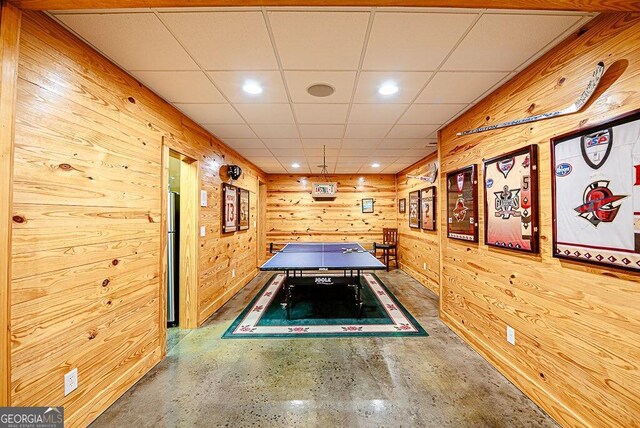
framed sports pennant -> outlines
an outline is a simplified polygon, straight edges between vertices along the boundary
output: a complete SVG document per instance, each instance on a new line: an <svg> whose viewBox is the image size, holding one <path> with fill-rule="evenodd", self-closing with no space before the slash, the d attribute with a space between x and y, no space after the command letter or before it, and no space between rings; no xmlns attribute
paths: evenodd
<svg viewBox="0 0 640 428"><path fill-rule="evenodd" d="M484 161L484 180L485 190L484 205L485 241L486 245L521 251L536 253L538 249L538 184L537 146L531 145L521 149Z"/></svg>
<svg viewBox="0 0 640 428"><path fill-rule="evenodd" d="M447 206L447 237L467 241L478 242L478 226L477 219L478 213L477 188L477 170L475 164L465 168L447 173L446 184L447 196L446 194Z"/></svg>
<svg viewBox="0 0 640 428"><path fill-rule="evenodd" d="M553 252L555 257L640 271L640 110L599 126L583 130L552 140L552 165L553 223L554 229Z"/></svg>

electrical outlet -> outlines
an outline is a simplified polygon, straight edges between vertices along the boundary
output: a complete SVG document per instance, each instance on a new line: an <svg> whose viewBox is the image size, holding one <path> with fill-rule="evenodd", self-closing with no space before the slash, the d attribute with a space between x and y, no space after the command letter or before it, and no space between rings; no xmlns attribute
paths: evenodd
<svg viewBox="0 0 640 428"><path fill-rule="evenodd" d="M64 376L64 386L65 396L66 396L78 388L78 373L77 368L73 369Z"/></svg>
<svg viewBox="0 0 640 428"><path fill-rule="evenodd" d="M423 269L426 270L427 268L427 264L425 261L423 264Z"/></svg>
<svg viewBox="0 0 640 428"><path fill-rule="evenodd" d="M515 330L511 327L507 325L506 329L507 333L507 340L510 344L515 345Z"/></svg>
<svg viewBox="0 0 640 428"><path fill-rule="evenodd" d="M201 226L200 229L200 236L203 237L206 235L206 230L205 226Z"/></svg>
<svg viewBox="0 0 640 428"><path fill-rule="evenodd" d="M232 278L235 277L235 269L232 269Z"/></svg>

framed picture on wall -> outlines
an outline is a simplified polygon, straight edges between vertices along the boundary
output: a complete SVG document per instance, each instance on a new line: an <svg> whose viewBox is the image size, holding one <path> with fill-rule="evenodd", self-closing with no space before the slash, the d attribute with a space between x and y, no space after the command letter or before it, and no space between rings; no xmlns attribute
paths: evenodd
<svg viewBox="0 0 640 428"><path fill-rule="evenodd" d="M238 230L248 230L250 226L250 193L247 189L238 188Z"/></svg>
<svg viewBox="0 0 640 428"><path fill-rule="evenodd" d="M421 209L420 208L421 218L420 222L422 229L432 231L436 230L436 186L431 186L420 191L420 195Z"/></svg>
<svg viewBox="0 0 640 428"><path fill-rule="evenodd" d="M405 213L406 211L406 198L401 198L403 199L399 199L398 203L398 207L399 213Z"/></svg>
<svg viewBox="0 0 640 428"><path fill-rule="evenodd" d="M374 199L372 198L363 198L361 202L362 212L363 213L373 213L374 211Z"/></svg>
<svg viewBox="0 0 640 428"><path fill-rule="evenodd" d="M409 209L409 226L413 228L420 228L420 191L414 191L409 193L409 203L408 201Z"/></svg>
<svg viewBox="0 0 640 428"><path fill-rule="evenodd" d="M538 185L537 146L531 145L484 161L485 196L484 201L485 241L486 245L521 251L536 253L538 249Z"/></svg>
<svg viewBox="0 0 640 428"><path fill-rule="evenodd" d="M552 140L552 161L553 253L555 257L640 271L640 109L631 114L611 121L602 125L575 132Z"/></svg>
<svg viewBox="0 0 640 428"><path fill-rule="evenodd" d="M237 207L238 201L238 193L236 187L226 183L222 183L223 193L222 216L223 220L222 231L225 233L235 232L237 229L237 215L238 211Z"/></svg>
<svg viewBox="0 0 640 428"><path fill-rule="evenodd" d="M475 164L464 168L447 173L446 179L447 223L447 237L467 241L478 242L478 227L477 218L478 212L477 189L477 169Z"/></svg>

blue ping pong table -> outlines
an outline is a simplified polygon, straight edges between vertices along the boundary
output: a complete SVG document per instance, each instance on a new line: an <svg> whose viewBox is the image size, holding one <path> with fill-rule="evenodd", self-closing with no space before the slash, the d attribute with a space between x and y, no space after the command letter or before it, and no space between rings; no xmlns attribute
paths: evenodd
<svg viewBox="0 0 640 428"><path fill-rule="evenodd" d="M283 285L285 296L284 306L286 310L287 320L290 316L290 310L294 303L293 294L296 285L309 284L310 276L303 276L303 272L310 271L343 271L343 276L321 276L315 275L311 277L314 284L343 284L354 288L357 317L361 317L363 303L361 294L362 286L362 272L366 270L373 270L386 269L385 265L359 244L355 243L288 243L281 250L276 252L269 260L259 268L263 271L285 271L286 277ZM273 244L270 251L274 253Z"/></svg>

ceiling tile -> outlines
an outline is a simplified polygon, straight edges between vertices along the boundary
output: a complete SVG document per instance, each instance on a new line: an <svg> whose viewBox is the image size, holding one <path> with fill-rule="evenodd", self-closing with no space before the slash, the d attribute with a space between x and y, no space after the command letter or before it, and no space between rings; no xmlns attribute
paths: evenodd
<svg viewBox="0 0 640 428"><path fill-rule="evenodd" d="M340 157L361 157L368 156L371 152L375 150L375 146L371 146L373 147L363 148L342 148L340 151Z"/></svg>
<svg viewBox="0 0 640 428"><path fill-rule="evenodd" d="M293 108L295 112L298 123L305 124L338 124L345 123L348 110L349 104L293 104Z"/></svg>
<svg viewBox="0 0 640 428"><path fill-rule="evenodd" d="M328 125L306 124L299 125L299 126L302 137L306 139L313 138L341 138L344 132L344 125Z"/></svg>
<svg viewBox="0 0 640 428"><path fill-rule="evenodd" d="M408 103L412 101L424 86L433 73L427 72L363 72L359 75L354 103ZM387 96L379 94L378 90L383 84L391 82L398 86L399 90L396 94Z"/></svg>
<svg viewBox="0 0 640 428"><path fill-rule="evenodd" d="M197 71L137 71L132 74L140 81L166 100L173 103L225 103L226 101L217 89L209 80L204 73Z"/></svg>
<svg viewBox="0 0 640 428"><path fill-rule="evenodd" d="M484 14L442 67L443 70L510 71L517 67L562 34L580 20L580 16L545 15L533 14L526 15L506 14Z"/></svg>
<svg viewBox="0 0 640 428"><path fill-rule="evenodd" d="M305 149L310 148L310 149L317 148L322 148L324 145L328 148L340 148L342 140L337 138L331 138L311 139L307 139L303 138L302 141L303 146Z"/></svg>
<svg viewBox="0 0 640 428"><path fill-rule="evenodd" d="M251 124L290 124L294 123L292 112L289 104L235 104L236 108L247 122Z"/></svg>
<svg viewBox="0 0 640 428"><path fill-rule="evenodd" d="M378 149L372 152L371 156L377 158L388 158L390 157L397 158L401 156L409 154L409 149L389 149L386 148L382 149Z"/></svg>
<svg viewBox="0 0 640 428"><path fill-rule="evenodd" d="M286 174L287 170L283 167L279 165L275 165L273 166L267 166L263 167L259 166L264 170L265 173L270 174Z"/></svg>
<svg viewBox="0 0 640 428"><path fill-rule="evenodd" d="M160 17L168 26L172 32L195 59L205 70L274 70L278 68L266 25L261 11L248 11L234 12L161 13Z"/></svg>
<svg viewBox="0 0 640 428"><path fill-rule="evenodd" d="M208 73L219 88L229 99L233 103L288 103L288 100L280 72L276 71L217 71ZM260 94L254 95L244 92L242 88L246 82L254 82L261 86L264 91Z"/></svg>
<svg viewBox="0 0 640 428"><path fill-rule="evenodd" d="M257 139L238 139L226 138L224 141L225 144L235 149L262 149L266 148L265 144L261 140Z"/></svg>
<svg viewBox="0 0 640 428"><path fill-rule="evenodd" d="M387 138L424 138L428 137L431 133L438 129L439 125L396 125L388 134Z"/></svg>
<svg viewBox="0 0 640 428"><path fill-rule="evenodd" d="M417 99L416 102L421 103L472 103L475 99L508 75L508 73L500 72L438 72Z"/></svg>
<svg viewBox="0 0 640 428"><path fill-rule="evenodd" d="M361 138L365 139L372 138L383 138L391 128L391 125L387 124L348 124L345 134L345 138Z"/></svg>
<svg viewBox="0 0 640 428"><path fill-rule="evenodd" d="M282 157L297 157L300 159L305 159L305 153L301 146L300 148L288 148L270 149L271 153L277 158L279 159Z"/></svg>
<svg viewBox="0 0 640 428"><path fill-rule="evenodd" d="M271 156L255 157L254 157L250 160L255 164L260 167L267 166L280 165L280 162L274 157L270 155Z"/></svg>
<svg viewBox="0 0 640 428"><path fill-rule="evenodd" d="M287 139L294 138L294 139L299 137L297 129L295 125L291 124L256 124L251 126L260 138L272 139L283 138Z"/></svg>
<svg viewBox="0 0 640 428"><path fill-rule="evenodd" d="M349 117L349 123L376 124L392 124L396 122L400 116L408 106L408 104L353 104L351 110Z"/></svg>
<svg viewBox="0 0 640 428"><path fill-rule="evenodd" d="M284 74L292 101L295 103L347 103L351 102L352 93L356 75L356 71L286 71ZM326 84L334 88L335 92L331 95L326 97L315 97L307 93L307 89L311 86L316 84Z"/></svg>
<svg viewBox="0 0 640 428"><path fill-rule="evenodd" d="M404 124L440 124L445 123L451 119L464 109L469 104L413 104L404 114L397 123Z"/></svg>
<svg viewBox="0 0 640 428"><path fill-rule="evenodd" d="M244 123L244 121L233 108L230 104L184 104L176 103L175 106L185 114L195 121L201 124L226 123L232 124L235 123Z"/></svg>
<svg viewBox="0 0 640 428"><path fill-rule="evenodd" d="M295 12L279 12L269 11L268 15L275 39L275 43L284 68L302 70L354 70L358 68L369 17L369 12L315 12L311 11Z"/></svg>
<svg viewBox="0 0 640 428"><path fill-rule="evenodd" d="M366 162L368 158L365 156L357 156L345 157L341 155L337 160L337 165L342 166L356 165L360 166Z"/></svg>
<svg viewBox="0 0 640 428"><path fill-rule="evenodd" d="M345 138L342 143L342 149L372 149L378 147L382 141L382 138L359 138L351 139Z"/></svg>
<svg viewBox="0 0 640 428"><path fill-rule="evenodd" d="M266 148L262 149L254 149L244 148L242 149L237 149L238 153L247 158L250 159L254 157L267 157L272 155L272 153L267 149Z"/></svg>
<svg viewBox="0 0 640 428"><path fill-rule="evenodd" d="M102 14L62 14L55 17L61 21L100 51L127 70L198 70L197 65L180 45L157 17L152 13L104 13Z"/></svg>
<svg viewBox="0 0 640 428"><path fill-rule="evenodd" d="M423 138L419 138L417 139L385 139L381 145L381 147L387 148L404 149L415 149L424 148L431 145L436 143L436 140L434 140Z"/></svg>
<svg viewBox="0 0 640 428"><path fill-rule="evenodd" d="M372 70L422 70L429 71L436 70L447 55L476 18L476 14L418 13L400 13L378 12L375 17L366 53L363 69Z"/></svg>
<svg viewBox="0 0 640 428"><path fill-rule="evenodd" d="M322 147L318 148L305 148L304 151L306 156L315 157L322 157L324 153L324 151ZM340 149L338 148L327 148L326 151L326 155L330 157L336 157L340 154Z"/></svg>
<svg viewBox="0 0 640 428"><path fill-rule="evenodd" d="M243 139L247 139L256 138L256 136L251 129L247 125L243 124L212 124L208 125L204 125L204 128L211 132L212 134L221 139L232 138Z"/></svg>
<svg viewBox="0 0 640 428"><path fill-rule="evenodd" d="M302 144L300 140L296 138L294 139L286 139L263 139L264 145L270 148L301 148Z"/></svg>

